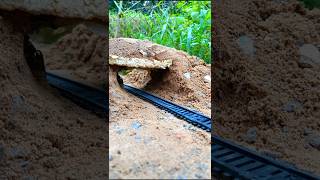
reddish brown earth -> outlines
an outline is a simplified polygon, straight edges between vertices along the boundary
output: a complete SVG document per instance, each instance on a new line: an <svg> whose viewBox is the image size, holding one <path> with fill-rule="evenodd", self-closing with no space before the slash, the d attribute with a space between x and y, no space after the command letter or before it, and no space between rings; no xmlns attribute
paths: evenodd
<svg viewBox="0 0 320 180"><path fill-rule="evenodd" d="M312 11L307 10L296 1L254 0L231 0L215 2L215 6L217 15L214 20L217 33L216 42L213 46L221 53L214 61L213 81L215 102L213 101L213 110L215 133L223 137L255 149L268 155L291 163L302 169L320 174L320 107L320 79L319 66L301 68L299 49L303 44L312 44L315 48L320 46L320 10L316 9ZM247 53L240 48L238 38L242 36L251 39L255 50Z"/></svg>

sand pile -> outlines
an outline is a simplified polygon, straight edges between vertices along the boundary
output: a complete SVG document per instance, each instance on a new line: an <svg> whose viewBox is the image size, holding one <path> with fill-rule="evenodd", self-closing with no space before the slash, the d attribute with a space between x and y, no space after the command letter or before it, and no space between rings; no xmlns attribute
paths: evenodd
<svg viewBox="0 0 320 180"><path fill-rule="evenodd" d="M148 91L156 94L167 99L182 105L186 105L192 108L202 112L209 116L211 115L210 108L211 93L210 90L211 82L210 75L211 77L210 65L205 64L203 61L193 56L188 55L187 53L153 43L152 42L126 38L109 39L109 53L112 54L123 57L138 58L146 58L141 52L146 52L151 55L148 58L160 61L171 59L173 64L166 70L154 70L151 74L151 81L146 85L145 89Z"/></svg>
<svg viewBox="0 0 320 180"><path fill-rule="evenodd" d="M117 81L117 73L124 68L113 65L109 67L109 120L109 143L110 147L109 156L109 164L110 178L158 179L210 179L211 175L211 135L208 133L182 120L178 119L171 114L161 110L147 102L140 99L128 93L121 89ZM182 105L190 105L210 116L210 83L204 82L210 79L204 80L205 75L210 75L210 67L187 55L186 53L145 41L123 38L109 40L109 53L117 56L142 58L141 50L154 53L154 57L150 57L158 60L169 59L173 59L173 65L167 70L153 71L151 82L147 85L145 89ZM195 93L200 93L207 97L201 98ZM189 76L185 77L184 73L189 73Z"/></svg>
<svg viewBox="0 0 320 180"><path fill-rule="evenodd" d="M0 88L1 92L0 97L0 179L49 179L53 178L60 179L80 179L85 178L89 179L98 178L104 179L108 177L106 169L107 165L106 157L107 151L107 131L105 121L63 98L55 91L39 84L32 75L23 55L23 34L13 27L11 23L2 18L0 20L0 49L1 53L0 60Z"/></svg>
<svg viewBox="0 0 320 180"><path fill-rule="evenodd" d="M72 78L76 78L91 84L105 89L107 81L106 51L107 43L106 37L93 32L84 24L80 24L75 27L72 32L64 36L51 46L44 48L39 48L43 51L46 66L47 70L49 70L60 73L67 76L72 76Z"/></svg>
<svg viewBox="0 0 320 180"><path fill-rule="evenodd" d="M220 54L214 61L213 83L215 100L213 105L215 121L215 132L223 137L232 139L246 146L254 147L272 157L288 161L304 169L320 174L320 107L320 55L318 50L320 43L320 10L309 11L305 9L296 1L233 0L216 3L216 7L218 16L215 20L218 34L218 43L214 44Z"/></svg>

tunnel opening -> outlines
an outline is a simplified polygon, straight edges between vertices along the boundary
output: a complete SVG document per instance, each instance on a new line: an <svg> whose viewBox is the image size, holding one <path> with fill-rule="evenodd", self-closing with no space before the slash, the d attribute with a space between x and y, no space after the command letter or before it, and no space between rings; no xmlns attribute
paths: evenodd
<svg viewBox="0 0 320 180"><path fill-rule="evenodd" d="M144 69L124 68L120 68L116 71L117 81L118 83L122 88L124 84L127 85L132 86L139 89L156 89L160 87L165 78L168 74L169 73L169 69Z"/></svg>

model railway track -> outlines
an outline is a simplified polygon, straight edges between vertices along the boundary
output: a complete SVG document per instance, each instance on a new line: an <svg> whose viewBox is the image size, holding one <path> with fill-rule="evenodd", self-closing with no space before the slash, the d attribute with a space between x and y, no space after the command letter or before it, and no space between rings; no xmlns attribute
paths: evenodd
<svg viewBox="0 0 320 180"><path fill-rule="evenodd" d="M211 139L213 139L213 144L211 150L212 154L211 161L212 159L213 172L216 176L222 179L244 179L285 180L313 180L320 179L320 177L317 177L309 173L299 170L292 166L282 162L274 160L242 147L215 136Z"/></svg>
<svg viewBox="0 0 320 180"><path fill-rule="evenodd" d="M175 115L200 128L209 132L211 131L211 119L199 113L178 105L171 102L144 91L127 85L123 85L123 88L129 92L155 105L161 109L163 109Z"/></svg>
<svg viewBox="0 0 320 180"><path fill-rule="evenodd" d="M50 85L59 90L62 94L63 95L67 97L79 105L94 112L100 116L104 116L103 117L107 116L108 108L108 103L107 94L106 92L99 89L94 88L72 80L50 73L47 72L46 77L47 75L47 80L49 84Z"/></svg>
<svg viewBox="0 0 320 180"><path fill-rule="evenodd" d="M213 168L213 174L220 179L251 179L278 180L286 179L295 180L306 179L311 180L320 178L306 172L301 171L285 163L271 159L260 154L227 141L219 137L215 136L212 137L211 160ZM123 88L129 92L157 106L162 109L166 110L175 115L205 130L210 131L211 129L211 119L203 115L180 106L142 90L131 87L127 85L123 85Z"/></svg>
<svg viewBox="0 0 320 180"><path fill-rule="evenodd" d="M220 179L270 179L274 180L291 179L289 180L298 179L315 180L320 178L306 172L298 170L292 166L272 159L264 156L256 152L247 149L225 140L214 135L212 138L211 156L211 160L213 168L213 174ZM89 109L103 116L107 115L108 101L106 92L50 73L47 73L47 80L50 85L58 89L61 93L85 108ZM162 109L166 110L175 115L207 131L211 131L211 119L199 113L180 106L161 98L141 90L125 85L123 85L124 89L133 94L157 106Z"/></svg>

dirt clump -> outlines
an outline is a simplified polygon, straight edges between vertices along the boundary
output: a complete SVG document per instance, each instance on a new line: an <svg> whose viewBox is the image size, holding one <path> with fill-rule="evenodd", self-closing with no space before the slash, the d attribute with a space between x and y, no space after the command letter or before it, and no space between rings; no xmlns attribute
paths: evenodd
<svg viewBox="0 0 320 180"><path fill-rule="evenodd" d="M220 52L214 60L213 71L214 100L213 110L215 133L221 136L258 150L269 156L289 162L299 168L320 174L320 151L314 147L317 141L313 139L310 146L308 133L315 134L320 131L320 76L317 56L319 49L313 47L319 47L320 41L320 20L320 10L316 9L311 11L307 10L297 1L248 0L240 1L233 0L216 2L216 13L219 17L215 19L215 26L217 30L217 43L212 45ZM315 55L309 57L303 56L301 48L311 47L306 52L314 52Z"/></svg>
<svg viewBox="0 0 320 180"><path fill-rule="evenodd" d="M4 18L0 18L0 49L1 53L0 62L0 157L0 179L49 179L53 178L58 179L80 179L85 178L90 179L99 178L103 179L108 177L108 173L105 168L107 166L107 162L105 158L108 150L107 143L107 132L106 125L104 120L61 97L59 93L48 86L39 84L33 76L27 63L24 57L23 48L24 35L9 21Z"/></svg>

